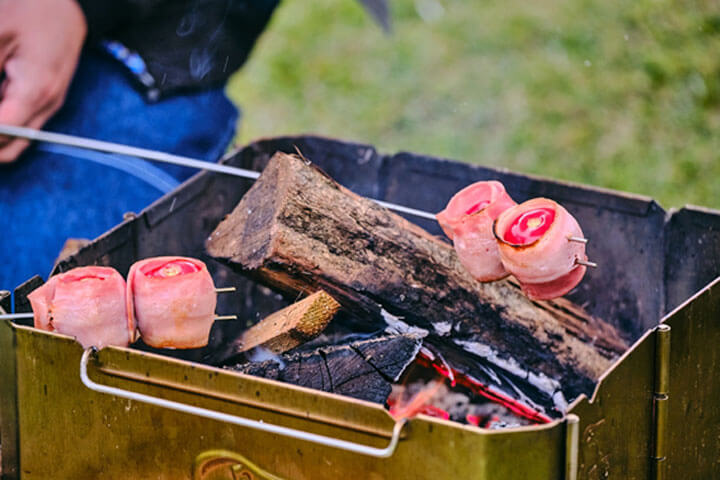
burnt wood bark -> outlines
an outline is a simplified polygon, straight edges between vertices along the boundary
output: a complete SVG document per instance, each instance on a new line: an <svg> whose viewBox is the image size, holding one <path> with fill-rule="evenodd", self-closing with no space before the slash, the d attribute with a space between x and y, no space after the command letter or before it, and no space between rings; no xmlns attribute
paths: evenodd
<svg viewBox="0 0 720 480"><path fill-rule="evenodd" d="M226 368L243 373L286 382L301 386L349 396L354 398L383 404L387 399L392 387L419 352L422 342L421 338L410 334L389 336L354 342L347 345L323 347L307 353L286 354L274 360L252 363L241 364Z"/></svg>
<svg viewBox="0 0 720 480"><path fill-rule="evenodd" d="M585 313L581 308L563 299L547 302L532 302L510 281L479 283L466 273L450 245L374 202L350 192L313 166L294 156L278 153L271 160L260 177L234 210L209 237L206 246L209 254L287 293L325 290L344 306L362 317L391 314L402 318L403 322L423 328L466 351L515 372L522 370L532 372L535 384L550 394L560 388L572 398L579 393L591 393L594 383L626 345L613 326Z"/></svg>

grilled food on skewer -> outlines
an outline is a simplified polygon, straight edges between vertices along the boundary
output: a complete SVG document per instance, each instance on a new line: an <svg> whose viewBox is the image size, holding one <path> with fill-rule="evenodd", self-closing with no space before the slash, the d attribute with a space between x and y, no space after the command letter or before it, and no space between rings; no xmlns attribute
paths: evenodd
<svg viewBox="0 0 720 480"><path fill-rule="evenodd" d="M108 345L127 346L132 341L135 327L126 310L126 283L122 276L114 269L109 267L90 266L77 268L52 277L43 285L28 295L34 314L34 327L43 330L73 336L86 348L93 346L100 348Z"/></svg>
<svg viewBox="0 0 720 480"><path fill-rule="evenodd" d="M198 348L207 345L211 328L214 321L217 296L211 275L202 261L186 257L172 257L168 256L145 259L135 263L130 270L127 283L128 315L137 320L137 327L143 340L147 345L158 348Z"/></svg>
<svg viewBox="0 0 720 480"><path fill-rule="evenodd" d="M577 221L565 208L553 201L545 198L536 198L505 210L495 221L494 234L498 241L501 260L506 269L517 278L527 296L532 299L543 300L555 298L566 294L581 281L586 271L586 267L578 262L586 262L585 242L571 241L572 238L584 239L583 233Z"/></svg>
<svg viewBox="0 0 720 480"><path fill-rule="evenodd" d="M473 277L482 282L500 280L509 274L501 263L497 242L492 231L493 221L505 210L516 204L506 192L503 185L496 181L481 181L468 186L453 196L444 210L437 214L436 218L445 232L452 240L460 262Z"/></svg>

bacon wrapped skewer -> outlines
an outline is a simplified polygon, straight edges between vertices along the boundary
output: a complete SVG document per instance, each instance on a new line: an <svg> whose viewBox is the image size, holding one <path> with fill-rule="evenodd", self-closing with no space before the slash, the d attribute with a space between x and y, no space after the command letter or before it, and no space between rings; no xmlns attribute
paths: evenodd
<svg viewBox="0 0 720 480"><path fill-rule="evenodd" d="M156 257L138 261L130 268L127 285L128 315L136 320L138 329L143 340L147 345L158 348L198 348L207 345L211 328L214 321L217 296L211 275L202 261L185 257Z"/></svg>
<svg viewBox="0 0 720 480"><path fill-rule="evenodd" d="M502 213L497 219L494 226L494 234L498 241L501 260L506 269L516 277L528 297L537 300L546 300L564 295L577 285L585 275L586 267L578 263L586 261L585 243L570 241L571 238L583 238L582 230L573 216L565 209L554 201L543 198L535 198L511 208Z"/></svg>
<svg viewBox="0 0 720 480"><path fill-rule="evenodd" d="M114 269L109 267L90 266L76 268L64 273L53 276L43 285L28 295L34 314L34 326L39 329L74 336L85 349L91 346L99 348L109 345L128 346L133 339L135 326L128 317L126 307L126 283L122 276Z"/></svg>
<svg viewBox="0 0 720 480"><path fill-rule="evenodd" d="M484 282L498 280L509 275L500 259L497 243L492 231L493 222L502 212L516 204L506 192L504 187L499 181L482 181L470 185L453 196L444 210L435 216L447 235L452 240L460 262L475 279Z"/></svg>

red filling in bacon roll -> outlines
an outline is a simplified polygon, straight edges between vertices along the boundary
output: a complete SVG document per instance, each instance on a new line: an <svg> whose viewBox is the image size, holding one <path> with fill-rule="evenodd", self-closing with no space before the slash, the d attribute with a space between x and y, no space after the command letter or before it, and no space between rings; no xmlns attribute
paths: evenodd
<svg viewBox="0 0 720 480"><path fill-rule="evenodd" d="M494 233L499 245L500 256L506 269L515 276L521 284L526 295L532 299L542 300L554 298L564 295L577 285L585 275L586 267L576 262L587 260L584 243L569 240L574 237L583 238L582 230L572 215L554 201L543 198L535 198L511 208L502 213L497 219L494 226Z"/></svg>
<svg viewBox="0 0 720 480"><path fill-rule="evenodd" d="M128 312L130 316L136 319L138 331L146 344L158 348L197 348L205 346L208 342L210 330L214 321L217 296L212 278L204 263L196 259L181 257L155 257L136 262L129 271L127 284Z"/></svg>
<svg viewBox="0 0 720 480"><path fill-rule="evenodd" d="M492 231L493 222L502 212L516 204L506 192L503 185L496 181L485 181L475 183L465 188L452 197L446 208L435 216L444 231L452 240L460 262L474 278L482 282L498 280L508 275L500 259L497 243Z"/></svg>
<svg viewBox="0 0 720 480"><path fill-rule="evenodd" d="M76 268L64 273L53 276L43 285L28 295L34 314L34 326L39 329L73 336L86 348L93 346L100 348L108 345L129 346L134 332L134 325L129 321L126 308L126 284L124 279L115 269L108 267L89 266Z"/></svg>

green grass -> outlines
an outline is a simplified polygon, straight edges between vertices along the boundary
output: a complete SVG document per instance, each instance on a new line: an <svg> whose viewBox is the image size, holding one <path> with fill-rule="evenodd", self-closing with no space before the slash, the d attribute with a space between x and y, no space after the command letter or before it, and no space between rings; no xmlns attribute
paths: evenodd
<svg viewBox="0 0 720 480"><path fill-rule="evenodd" d="M284 1L248 63L231 81L228 93L245 111L239 142L245 143L260 136L315 133L373 144L384 152L406 150L650 195L667 207L691 203L720 208L720 9L713 1L659 0L542 0L538 2L511 0L392 0L394 35L385 37L353 0ZM427 22L418 14L422 6L443 6L444 14Z"/></svg>

